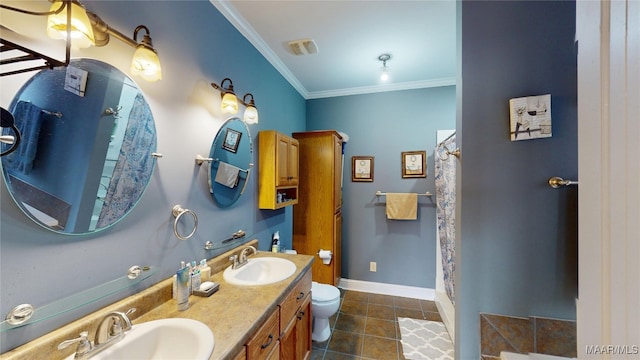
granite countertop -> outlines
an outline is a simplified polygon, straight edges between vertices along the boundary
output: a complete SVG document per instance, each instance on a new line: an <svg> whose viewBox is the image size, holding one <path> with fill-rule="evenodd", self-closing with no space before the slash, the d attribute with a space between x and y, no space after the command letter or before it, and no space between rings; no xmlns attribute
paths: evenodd
<svg viewBox="0 0 640 360"><path fill-rule="evenodd" d="M264 252L258 252L257 256L275 256L289 259L296 264L297 270L288 280L269 285L248 287L231 285L225 282L221 271L211 276L211 281L220 283L220 290L209 297L190 296L189 309L178 312L176 302L171 300L154 309L135 320L133 324L165 318L188 318L201 321L210 327L214 335L214 351L210 359L231 359L237 355L253 334L272 313L294 285L310 267L313 260L313 256L303 255L294 255Z"/></svg>
<svg viewBox="0 0 640 360"><path fill-rule="evenodd" d="M209 297L190 296L188 310L178 312L176 303L172 298L172 278L166 279L139 293L117 302L60 328L32 341L0 355L0 359L5 360L19 359L23 360L40 359L42 354L49 354L51 359L63 359L75 351L73 346L62 351L57 350L57 345L64 340L75 338L80 331L89 331L89 337L93 338L97 325L105 314L111 311L125 311L133 306L138 310L131 315L133 325L149 321L168 318L186 318L198 320L209 326L214 335L214 350L210 360L232 359L241 351L245 343L273 312L285 296L311 267L314 257L307 255L299 255L264 252L257 252L256 257L271 256L285 258L292 261L297 267L296 272L286 280L268 285L247 287L231 285L223 280L222 272L228 265L228 257L232 254L236 254L246 245L256 245L258 241L254 240L208 261L213 273L210 280L220 283L220 289Z"/></svg>

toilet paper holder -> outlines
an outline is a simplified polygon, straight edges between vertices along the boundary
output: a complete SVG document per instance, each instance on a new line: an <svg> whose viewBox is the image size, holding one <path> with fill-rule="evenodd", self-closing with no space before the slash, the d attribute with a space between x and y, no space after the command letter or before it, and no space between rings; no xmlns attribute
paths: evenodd
<svg viewBox="0 0 640 360"><path fill-rule="evenodd" d="M320 249L317 254L322 260L323 264L325 264L327 265L331 263L333 253L329 250L326 250Z"/></svg>

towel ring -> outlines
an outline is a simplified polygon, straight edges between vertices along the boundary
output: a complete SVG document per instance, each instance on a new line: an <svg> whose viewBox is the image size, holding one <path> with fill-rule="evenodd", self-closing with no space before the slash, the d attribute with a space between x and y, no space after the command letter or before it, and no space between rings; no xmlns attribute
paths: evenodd
<svg viewBox="0 0 640 360"><path fill-rule="evenodd" d="M181 205L175 205L172 210L172 213L175 218L173 229L174 229L174 233L177 238L181 240L186 240L190 238L195 234L197 227L198 223L198 219L196 213L191 210L182 208ZM187 213L192 214L194 221L194 227L192 231L186 236L180 235L177 228L180 218Z"/></svg>

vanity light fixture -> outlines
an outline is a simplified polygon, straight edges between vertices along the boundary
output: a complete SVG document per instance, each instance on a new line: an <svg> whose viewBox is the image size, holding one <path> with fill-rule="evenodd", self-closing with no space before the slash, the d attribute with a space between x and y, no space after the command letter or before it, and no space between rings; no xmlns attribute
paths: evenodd
<svg viewBox="0 0 640 360"><path fill-rule="evenodd" d="M86 10L83 5L76 1L71 1L67 3L60 1L54 1L50 8L50 14L47 21L47 34L50 38L66 40L67 36L67 12L62 10L69 5L71 9L71 16L70 20L71 26L70 36L74 45L81 48L86 48L95 45L94 33L92 25Z"/></svg>
<svg viewBox="0 0 640 360"><path fill-rule="evenodd" d="M228 78L224 78L220 84L211 83L211 86L215 89L221 91L221 95L222 99L221 104L221 110L223 114L236 114L238 111L238 102L245 106L245 111L243 117L243 121L248 124L257 124L259 119L257 108L256 108L253 94L249 93L245 94L241 100L235 95L232 81ZM225 82L228 81L228 86L225 88Z"/></svg>
<svg viewBox="0 0 640 360"><path fill-rule="evenodd" d="M1 8L30 15L43 16L48 16L47 25L47 35L54 39L63 39L67 41L66 58L64 62L55 60L29 49L2 39L3 51L5 48L19 50L30 55L3 60L2 64L39 59L45 60L45 65L37 68L29 68L0 74L4 76L48 67L67 66L70 61L70 44L82 48L93 46L104 46L109 42L110 34L136 49L132 60L131 73L139 76L148 81L156 81L162 79L161 68L157 53L152 45L149 29L142 24L134 30L133 39L112 28L107 24L96 14L86 10L84 6L77 0L50 0L52 4L48 12L35 12L0 4ZM137 39L138 32L143 29L147 32L139 43Z"/></svg>
<svg viewBox="0 0 640 360"><path fill-rule="evenodd" d="M131 71L132 75L140 76L144 79L151 82L161 80L162 76L161 68L159 58L156 51L153 47L149 29L143 25L139 25L134 32L134 41L137 41L137 35L140 30L144 29L146 32L141 42L137 44L135 53L134 54L131 65Z"/></svg>
<svg viewBox="0 0 640 360"><path fill-rule="evenodd" d="M218 90L220 90L222 99L221 104L221 110L223 114L234 114L238 112L238 100L234 92L234 88L231 79L227 78L224 78L219 86L217 83L211 83L211 86ZM224 86L226 80L229 83L227 87Z"/></svg>
<svg viewBox="0 0 640 360"><path fill-rule="evenodd" d="M259 118L257 108L256 108L253 96L251 93L248 93L243 96L242 102L246 107L243 118L244 122L248 124L256 124L259 122ZM250 98L250 100L247 104L247 100L248 95Z"/></svg>
<svg viewBox="0 0 640 360"><path fill-rule="evenodd" d="M381 71L380 80L385 81L389 80L389 75L388 68L386 64L387 61L391 59L391 55L386 53L385 54L381 54L378 58L378 60L382 61L383 65L381 69Z"/></svg>

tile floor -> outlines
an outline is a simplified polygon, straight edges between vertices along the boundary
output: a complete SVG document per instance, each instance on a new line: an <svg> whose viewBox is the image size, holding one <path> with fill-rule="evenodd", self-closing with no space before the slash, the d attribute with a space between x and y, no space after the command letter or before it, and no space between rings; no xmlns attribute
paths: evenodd
<svg viewBox="0 0 640 360"><path fill-rule="evenodd" d="M332 329L331 337L323 343L313 342L312 360L359 359L404 360L400 338L400 330L398 324L398 317L405 317L437 321L442 321L434 302L430 301L378 294L341 290L341 305L338 313L330 319L330 325Z"/></svg>

